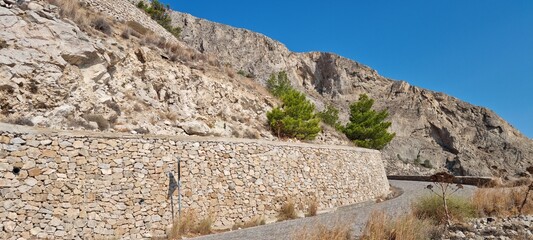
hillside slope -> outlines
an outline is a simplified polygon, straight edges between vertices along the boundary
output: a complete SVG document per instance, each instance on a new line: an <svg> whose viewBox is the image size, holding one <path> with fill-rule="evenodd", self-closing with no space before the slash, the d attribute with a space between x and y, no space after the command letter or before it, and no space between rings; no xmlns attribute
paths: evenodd
<svg viewBox="0 0 533 240"><path fill-rule="evenodd" d="M68 1L54 1L59 7L50 4L46 1L33 1L22 4L0 4L0 67L0 121L54 128L129 132L142 134L193 135L274 139L266 124L266 113L278 102L260 84L236 74L235 70L223 65L212 56L199 53L170 36L158 25L128 1L92 0L81 6L73 5ZM339 134L324 132L316 142L338 144L343 141ZM109 26L109 31L103 31L96 26Z"/></svg>
<svg viewBox="0 0 533 240"><path fill-rule="evenodd" d="M375 70L351 60L329 53L292 53L282 44L263 35L246 30L212 22L179 12L173 12L173 23L183 29L181 38L185 43L201 52L215 54L235 68L254 75L256 81L263 83L271 73L283 70L287 71L294 85L305 91L321 108L327 103L332 103L341 108L346 114L348 104L356 100L360 94L364 93L377 100L377 108L389 110L392 123L392 131L398 135L383 152L384 156L389 162L389 174L410 172L409 168L404 168L402 163L413 163L417 158L422 162L428 159L433 166L447 168L459 175L490 175L496 173L495 168L515 173L524 171L525 167L533 164L533 141L527 138L489 109L472 105L444 94L412 86L403 81L396 81L380 76ZM348 119L344 114L343 119Z"/></svg>
<svg viewBox="0 0 533 240"><path fill-rule="evenodd" d="M45 1L26 1L21 5L0 3L0 67L0 121L55 128L88 129L137 133L202 135L255 138L276 140L267 127L265 113L278 103L262 86L271 73L284 70L289 74L294 86L306 92L319 108L332 103L344 110L343 120L347 119L346 110L349 103L355 101L361 93L366 93L377 100L377 108L389 110L392 129L398 135L383 152L390 174L434 171L438 168L448 168L460 175L489 175L493 166L513 173L520 172L532 163L533 143L490 110L472 105L448 96L382 77L374 69L331 53L292 53L284 45L258 33L211 22L178 12L173 13L174 24L184 29L180 40L175 39L127 0L85 0L86 6L71 16L63 16L65 11ZM341 134L326 127L315 142L327 144L349 144ZM412 166L416 158L422 161L429 160L435 168L427 169ZM110 25L111 31L104 34L102 21ZM249 79L236 73L241 70L255 77Z"/></svg>

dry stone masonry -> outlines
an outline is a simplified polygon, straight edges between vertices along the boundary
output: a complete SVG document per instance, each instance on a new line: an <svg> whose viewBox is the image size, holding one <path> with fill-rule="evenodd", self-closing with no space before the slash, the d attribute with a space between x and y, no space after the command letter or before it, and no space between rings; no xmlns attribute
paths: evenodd
<svg viewBox="0 0 533 240"><path fill-rule="evenodd" d="M388 185L380 153L376 151L342 146L323 146L299 143L272 142L261 140L231 139L181 136L146 136L74 131L46 130L0 123L0 239L37 238L70 239L118 238L137 239L163 235L171 223L170 202L167 198L169 171L177 175L177 158L181 159L183 209L194 209L202 217L213 216L214 227L227 228L238 222L262 216L268 217L275 216L282 204L291 199L304 210L307 201L317 198L321 210L370 200L388 193Z"/></svg>

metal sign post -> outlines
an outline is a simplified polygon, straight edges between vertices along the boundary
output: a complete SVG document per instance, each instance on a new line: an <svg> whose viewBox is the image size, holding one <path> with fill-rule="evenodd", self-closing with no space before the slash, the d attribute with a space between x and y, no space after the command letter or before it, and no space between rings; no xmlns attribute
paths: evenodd
<svg viewBox="0 0 533 240"><path fill-rule="evenodd" d="M170 172L168 173L169 179L169 185L168 194L168 198L170 198L171 202L172 220L174 223L174 207L173 198L173 194L178 186L178 184L175 179L174 175Z"/></svg>
<svg viewBox="0 0 533 240"><path fill-rule="evenodd" d="M179 156L178 158L178 215L180 219L181 217L181 162Z"/></svg>

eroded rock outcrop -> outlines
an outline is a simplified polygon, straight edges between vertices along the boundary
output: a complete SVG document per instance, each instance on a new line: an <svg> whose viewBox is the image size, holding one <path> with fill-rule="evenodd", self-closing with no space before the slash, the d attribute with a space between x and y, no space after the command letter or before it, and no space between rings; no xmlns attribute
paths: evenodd
<svg viewBox="0 0 533 240"><path fill-rule="evenodd" d="M497 169L505 169L510 173L521 172L533 162L533 143L490 110L469 104L447 95L412 86L406 82L387 79L369 67L331 53L292 53L282 44L258 33L214 23L182 13L172 13L174 24L183 29L180 40L173 39L129 1L85 0L87 7L108 17L109 22L117 26L108 37L98 32L81 29L74 22L59 17L58 8L43 1L27 1L23 4L3 4L0 8L0 68L0 120L58 128L79 128L140 133L171 134L188 134L275 139L267 128L265 112L277 103L261 86L272 72L285 70L297 88L306 92L320 109L331 103L342 109L341 120L346 121L348 104L356 100L362 92L376 99L376 108L389 109L392 129L398 136L382 151L390 174L431 172L438 168L447 168L459 175L490 175ZM219 64L214 64L202 57L193 62L171 61L169 56L155 45L133 36L129 39L121 39L121 23L130 26L144 26L154 37L164 37L183 48L182 54L204 54L215 56ZM336 144L348 144L344 137L329 128L319 136L317 142ZM428 160L432 168L412 167L415 160L421 162ZM252 79L234 73L240 70Z"/></svg>
<svg viewBox="0 0 533 240"><path fill-rule="evenodd" d="M175 25L183 27L182 40L199 51L215 54L229 62L233 66L255 76L256 81L263 83L272 72L283 70L287 72L296 87L306 90L309 97L322 107L327 103L332 103L343 109L345 114L342 119L347 120L347 107L349 103L356 100L360 94L365 93L376 100L377 108L389 110L392 129L398 135L382 153L388 161L389 174L423 172L425 169L408 167L405 163L428 160L434 168L447 168L459 175L490 175L495 173L494 169L505 169L509 173L523 172L527 166L533 164L533 141L523 135L493 112L485 108L472 105L444 94L412 86L403 81L396 81L380 76L375 70L351 60L329 53L292 53L284 45L260 34L196 18L188 14L173 12L173 20Z"/></svg>
<svg viewBox="0 0 533 240"><path fill-rule="evenodd" d="M1 119L5 121L42 126L65 128L78 128L161 134L182 134L260 138L273 138L265 126L265 113L275 101L267 94L256 94L256 89L263 89L251 82L247 85L229 77L225 71L207 64L200 66L192 66L163 59L161 51L153 45L142 46L139 39L120 39L118 28L110 37L97 32L84 32L71 21L59 18L57 7L44 2L32 1L41 7L34 10L16 4L10 8L0 7L0 37L2 44L0 51L0 93Z"/></svg>

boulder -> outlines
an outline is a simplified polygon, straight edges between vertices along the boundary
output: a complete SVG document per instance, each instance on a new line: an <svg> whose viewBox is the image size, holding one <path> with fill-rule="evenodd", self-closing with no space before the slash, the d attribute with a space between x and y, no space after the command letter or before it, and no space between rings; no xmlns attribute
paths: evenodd
<svg viewBox="0 0 533 240"><path fill-rule="evenodd" d="M192 121L190 122L180 123L179 126L181 128L189 135L194 135L205 136L209 134L210 129L208 125L202 121Z"/></svg>

